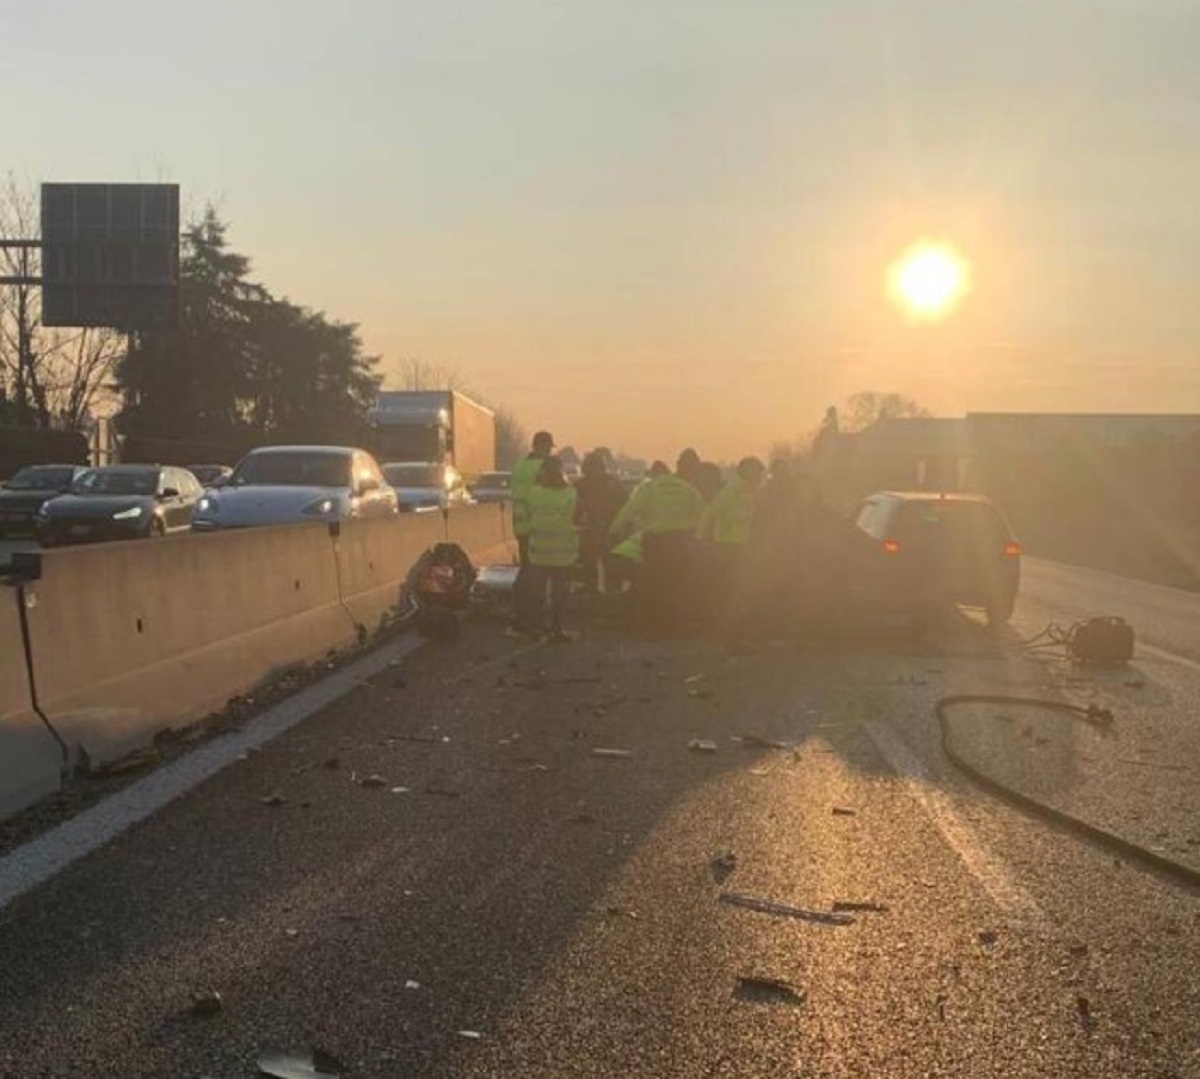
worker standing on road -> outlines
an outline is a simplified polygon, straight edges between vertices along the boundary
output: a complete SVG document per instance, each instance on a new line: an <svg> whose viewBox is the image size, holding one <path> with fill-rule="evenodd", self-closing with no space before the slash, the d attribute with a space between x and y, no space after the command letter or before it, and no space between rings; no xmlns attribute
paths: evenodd
<svg viewBox="0 0 1200 1079"><path fill-rule="evenodd" d="M543 460L535 484L529 494L528 566L530 611L537 610L539 623L529 627L541 631L541 617L548 603L550 619L549 639L559 642L569 640L563 628L562 617L579 554L579 538L575 523L578 494L566 481L561 462L557 457L549 456Z"/></svg>
<svg viewBox="0 0 1200 1079"><path fill-rule="evenodd" d="M640 629L649 633L661 633L672 628L681 628L691 611L692 569L695 530L703 508L703 500L697 491L683 479L671 473L664 462L658 461L651 467L649 479L636 490L613 521L612 536L618 541L638 532L642 537L642 562L635 590L635 618Z"/></svg>
<svg viewBox="0 0 1200 1079"><path fill-rule="evenodd" d="M514 617L509 633L532 632L532 627L540 618L540 611L532 610L527 569L529 562L529 539L531 522L530 497L543 463L554 450L554 439L548 431L540 431L533 436L531 452L514 467L511 482L511 493L513 528L518 542L520 567L513 589Z"/></svg>
<svg viewBox="0 0 1200 1079"><path fill-rule="evenodd" d="M696 489L706 503L712 501L724 484L719 467L712 463L702 461L696 450L689 448L681 452L677 461L676 474Z"/></svg>
<svg viewBox="0 0 1200 1079"><path fill-rule="evenodd" d="M747 457L740 462L735 475L704 510L696 532L706 549L706 561L711 571L711 587L708 593L713 603L712 612L729 611L728 631L736 638L740 638L746 619L745 551L750 538L751 526L755 513L756 496L766 476L766 468L759 458Z"/></svg>
<svg viewBox="0 0 1200 1079"><path fill-rule="evenodd" d="M592 593L599 593L602 584L605 592L612 591L614 573L610 562L608 537L612 522L629 497L619 480L608 472L603 457L591 452L582 461L582 476L575 488L578 493L577 524L580 528L581 568L584 589Z"/></svg>

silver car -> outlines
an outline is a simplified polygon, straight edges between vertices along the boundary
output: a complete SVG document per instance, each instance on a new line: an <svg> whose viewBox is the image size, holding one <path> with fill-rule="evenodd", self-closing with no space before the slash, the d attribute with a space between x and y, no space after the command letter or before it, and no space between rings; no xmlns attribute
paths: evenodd
<svg viewBox="0 0 1200 1079"><path fill-rule="evenodd" d="M397 514L397 497L372 456L361 449L346 447L318 446L270 446L251 451L219 488L207 491L196 507L192 529L202 531L321 521L337 521Z"/></svg>

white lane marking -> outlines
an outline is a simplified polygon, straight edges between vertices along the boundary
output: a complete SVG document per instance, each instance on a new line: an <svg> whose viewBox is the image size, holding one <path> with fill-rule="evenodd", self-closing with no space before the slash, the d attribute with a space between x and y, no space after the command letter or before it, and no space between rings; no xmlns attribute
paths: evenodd
<svg viewBox="0 0 1200 1079"><path fill-rule="evenodd" d="M923 764L892 728L879 723L866 723L864 728L882 755L904 783L910 794L923 808L949 845L991 898L1006 916L1027 924L1046 923L1046 916L1035 900L1014 879L1011 869L1001 860L986 849L957 811L951 799L931 779Z"/></svg>
<svg viewBox="0 0 1200 1079"><path fill-rule="evenodd" d="M220 737L102 801L45 834L21 846L0 859L0 909L158 811L238 759L249 750L258 748L314 715L422 645L421 639L405 637L368 655L263 713L239 731Z"/></svg>
<svg viewBox="0 0 1200 1079"><path fill-rule="evenodd" d="M1200 662L1173 652L1139 642L1135 647L1135 654L1142 653L1170 662L1187 667L1200 673Z"/></svg>

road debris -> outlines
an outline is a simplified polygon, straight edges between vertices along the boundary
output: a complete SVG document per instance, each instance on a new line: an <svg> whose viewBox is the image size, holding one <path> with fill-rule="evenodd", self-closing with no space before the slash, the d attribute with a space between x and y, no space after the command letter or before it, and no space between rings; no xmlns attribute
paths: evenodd
<svg viewBox="0 0 1200 1079"><path fill-rule="evenodd" d="M777 740L770 739L754 734L745 734L736 739L747 749L759 749L790 750L794 748L792 744Z"/></svg>
<svg viewBox="0 0 1200 1079"><path fill-rule="evenodd" d="M372 774L359 781L359 785L364 788L382 788L388 786L388 782L380 774Z"/></svg>
<svg viewBox="0 0 1200 1079"><path fill-rule="evenodd" d="M1089 1033L1095 1029L1096 1025L1096 1021L1091 1009L1089 999L1082 995L1076 995L1076 1008L1080 1022L1085 1032Z"/></svg>
<svg viewBox="0 0 1200 1079"><path fill-rule="evenodd" d="M307 1055L270 1051L261 1054L257 1062L257 1066L260 1074L278 1079L327 1079L339 1077L345 1070L345 1066L331 1054L319 1048L315 1048Z"/></svg>
<svg viewBox="0 0 1200 1079"><path fill-rule="evenodd" d="M631 920L640 920L640 914L634 909L618 906L609 906L605 908L604 913L607 917L614 918L625 918Z"/></svg>
<svg viewBox="0 0 1200 1079"><path fill-rule="evenodd" d="M834 806L832 809L832 814L836 816L857 816L857 810L851 807L839 806Z"/></svg>
<svg viewBox="0 0 1200 1079"><path fill-rule="evenodd" d="M1000 934L993 930L980 930L977 935L977 939L980 944L984 946L991 946L997 943Z"/></svg>
<svg viewBox="0 0 1200 1079"><path fill-rule="evenodd" d="M210 1018L220 1013L223 1008L223 1001L220 993L214 990L209 990L204 992L193 994L187 1013L196 1018Z"/></svg>
<svg viewBox="0 0 1200 1079"><path fill-rule="evenodd" d="M281 794L276 792L260 798L261 804L271 807L278 807L286 804L286 798Z"/></svg>
<svg viewBox="0 0 1200 1079"><path fill-rule="evenodd" d="M405 986L405 990L414 991L420 989L420 983L411 979L406 981Z"/></svg>
<svg viewBox="0 0 1200 1079"><path fill-rule="evenodd" d="M853 901L837 900L832 905L832 910L837 913L861 912L880 913L888 912L889 908L887 905L866 901Z"/></svg>
<svg viewBox="0 0 1200 1079"><path fill-rule="evenodd" d="M839 925L853 924L855 919L848 914L807 909L753 896L738 893L724 892L718 897L721 902L759 912L809 921L820 924Z"/></svg>
<svg viewBox="0 0 1200 1079"><path fill-rule="evenodd" d="M459 1037L470 1040L480 1040L483 1036L481 1032L472 1030L459 1030L457 1033Z"/></svg>
<svg viewBox="0 0 1200 1079"><path fill-rule="evenodd" d="M597 747L592 750L591 756L599 758L616 759L622 759L629 758L633 756L632 752L624 749Z"/></svg>
<svg viewBox="0 0 1200 1079"><path fill-rule="evenodd" d="M711 859L710 866L716 884L723 884L737 868L737 855L733 852L725 852Z"/></svg>
<svg viewBox="0 0 1200 1079"><path fill-rule="evenodd" d="M390 794L396 795L410 793L410 788L403 786L391 787Z"/></svg>
<svg viewBox="0 0 1200 1079"><path fill-rule="evenodd" d="M740 1000L756 1003L775 1003L796 1006L803 1004L806 998L805 991L789 982L779 979L754 975L739 977L735 997Z"/></svg>
<svg viewBox="0 0 1200 1079"><path fill-rule="evenodd" d="M688 744L689 751L713 754L717 752L718 748L716 741L705 739L692 739Z"/></svg>

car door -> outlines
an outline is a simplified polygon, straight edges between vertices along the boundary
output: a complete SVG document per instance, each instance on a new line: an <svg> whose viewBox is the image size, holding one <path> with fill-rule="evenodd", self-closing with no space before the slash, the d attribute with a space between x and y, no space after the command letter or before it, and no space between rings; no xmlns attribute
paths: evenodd
<svg viewBox="0 0 1200 1079"><path fill-rule="evenodd" d="M185 494L185 482L180 470L173 468L164 468L160 475L160 504L165 525L168 531L174 531L188 526L190 522L190 515Z"/></svg>

